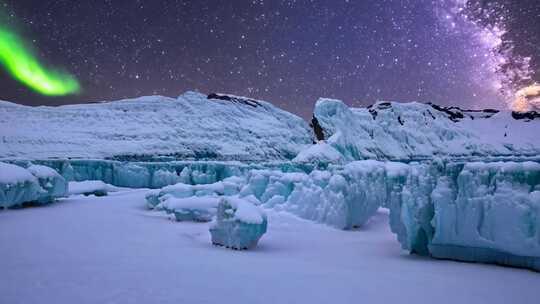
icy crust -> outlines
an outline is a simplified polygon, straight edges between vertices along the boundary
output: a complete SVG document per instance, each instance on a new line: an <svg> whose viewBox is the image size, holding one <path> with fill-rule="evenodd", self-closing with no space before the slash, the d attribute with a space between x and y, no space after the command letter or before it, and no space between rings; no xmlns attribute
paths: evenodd
<svg viewBox="0 0 540 304"><path fill-rule="evenodd" d="M57 198L63 197L67 195L67 183L65 179L53 169L48 167L37 165L31 165L27 168L11 164L0 162L0 208L6 208L19 207L25 204L44 204L53 202Z"/></svg>
<svg viewBox="0 0 540 304"><path fill-rule="evenodd" d="M222 95L229 98L217 98L193 92L187 92L175 99L161 96L153 96L102 103L51 107L31 107L18 105L7 102L0 102L0 136L2 140L0 147L0 158L26 158L33 159L58 158L121 158L125 160L135 160L151 155L164 155L179 159L245 160L292 159L303 147L312 143L311 131L305 121L264 101L256 101L242 97Z"/></svg>
<svg viewBox="0 0 540 304"><path fill-rule="evenodd" d="M40 195L36 202L41 204L53 202L56 198L65 197L68 195L68 182L58 173L52 168L40 165L32 165L26 169L37 178L40 186L43 190Z"/></svg>
<svg viewBox="0 0 540 304"><path fill-rule="evenodd" d="M255 247L262 236L267 230L267 218L264 212L251 201L246 198L232 197L222 197L219 202L218 207L216 220L212 224L210 228L211 239L213 244L239 250L244 249L249 249Z"/></svg>
<svg viewBox="0 0 540 304"><path fill-rule="evenodd" d="M540 146L537 135L540 131L540 120L527 121L514 119L510 112L487 111L470 114L459 112L460 116L456 118L457 114L446 109L432 105L413 102L412 103L380 102L369 108L349 108L342 101L329 99L319 99L316 104L312 126L317 126L318 139L324 139L348 160L372 159L387 160L414 160L431 159L435 156L440 156L470 160L488 157L538 157ZM320 152L321 158L327 158L326 153Z"/></svg>

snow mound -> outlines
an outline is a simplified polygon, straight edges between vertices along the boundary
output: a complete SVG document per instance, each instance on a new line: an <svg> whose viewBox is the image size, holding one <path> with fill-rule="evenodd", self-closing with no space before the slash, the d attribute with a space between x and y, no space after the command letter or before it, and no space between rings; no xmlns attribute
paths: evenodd
<svg viewBox="0 0 540 304"><path fill-rule="evenodd" d="M540 143L537 139L537 135L540 131L540 120L518 120L512 117L512 113L493 110L474 111L440 107L435 105L418 103L379 102L369 108L349 108L342 101L330 99L319 99L316 103L312 125L318 140L324 139L348 160L372 159L409 160L431 159L440 156L455 158L474 159L490 157L537 157L540 152Z"/></svg>
<svg viewBox="0 0 540 304"><path fill-rule="evenodd" d="M213 196L195 196L183 198L177 198L169 195L157 208L165 211L170 214L174 214L176 221L210 222L215 214L216 214L219 201L219 197Z"/></svg>
<svg viewBox="0 0 540 304"><path fill-rule="evenodd" d="M234 96L212 94L208 96L193 92L187 92L175 99L159 96L151 96L110 102L52 107L30 107L4 102L0 103L0 136L2 140L0 147L0 158L14 158L41 159L58 157L135 159L160 155L166 155L179 159L250 160L291 159L305 146L312 143L311 133L307 124L301 118L275 107L267 102Z"/></svg>
<svg viewBox="0 0 540 304"><path fill-rule="evenodd" d="M333 147L325 142L321 141L316 144L311 146L308 148L301 151L292 161L296 163L311 163L334 164L340 164L344 163L345 159L342 154Z"/></svg>
<svg viewBox="0 0 540 304"><path fill-rule="evenodd" d="M179 199L192 197L213 196L234 195L239 192L243 179L238 177L233 178L229 178L222 181L209 184L204 184L192 185L181 183L164 187L161 189L149 191L146 195L147 206L151 209L155 208L159 209L165 206L163 203L171 198L175 198Z"/></svg>
<svg viewBox="0 0 540 304"><path fill-rule="evenodd" d="M82 195L89 196L87 195L103 196L107 195L109 191L110 192L118 191L118 188L107 184L99 180L87 180L89 181L73 182L69 182L69 195Z"/></svg>

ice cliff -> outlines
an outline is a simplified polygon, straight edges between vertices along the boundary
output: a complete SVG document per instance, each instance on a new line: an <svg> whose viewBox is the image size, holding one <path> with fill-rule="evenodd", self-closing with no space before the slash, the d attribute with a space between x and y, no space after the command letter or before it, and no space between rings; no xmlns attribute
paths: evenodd
<svg viewBox="0 0 540 304"><path fill-rule="evenodd" d="M303 120L266 102L242 97L214 94L208 95L192 92L188 92L176 98L153 96L110 102L52 107L30 107L0 101L0 158L19 158L34 159L57 158L113 158L127 160L166 155L182 159L247 160L292 159L305 146L313 142L308 124Z"/></svg>
<svg viewBox="0 0 540 304"><path fill-rule="evenodd" d="M329 99L319 99L316 104L311 124L315 135L320 140L324 140L349 160L369 159L412 160L430 159L436 156L465 159L506 158L513 157L537 157L540 153L540 141L538 137L540 130L540 119L521 117L517 117L515 113L492 110L473 111L456 108L446 108L431 104L415 103L379 102L369 108L349 108L342 101ZM328 158L328 153L325 153L321 158Z"/></svg>

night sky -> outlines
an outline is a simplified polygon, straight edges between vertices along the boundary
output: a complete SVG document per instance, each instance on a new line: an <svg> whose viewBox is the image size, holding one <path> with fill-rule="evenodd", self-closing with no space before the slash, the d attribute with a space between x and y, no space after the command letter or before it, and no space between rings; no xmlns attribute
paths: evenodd
<svg viewBox="0 0 540 304"><path fill-rule="evenodd" d="M540 80L540 0L465 1L386 0L366 1L341 0L287 1L274 0L244 1L237 0L151 1L118 0L112 1L76 1L0 0L1 19L0 25L15 29L34 47L38 56L47 66L62 67L79 79L83 90L81 94L61 97L45 97L31 91L0 69L0 99L31 105L52 105L118 99L148 95L176 96L187 90L230 93L266 100L306 118L310 116L315 102L319 97L337 98L356 106L371 104L377 100L419 101L473 108L489 107L502 108L517 87Z"/></svg>

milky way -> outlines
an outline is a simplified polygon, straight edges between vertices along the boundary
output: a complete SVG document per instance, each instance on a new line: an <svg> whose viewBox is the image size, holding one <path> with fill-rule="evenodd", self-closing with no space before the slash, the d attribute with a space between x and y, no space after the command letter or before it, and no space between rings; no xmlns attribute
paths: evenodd
<svg viewBox="0 0 540 304"><path fill-rule="evenodd" d="M39 50L39 57L50 64L63 66L81 80L82 94L59 98L43 97L32 93L0 70L0 98L26 104L61 104L86 101L109 100L153 94L175 96L187 90L198 90L204 92L223 92L263 99L306 117L310 116L315 100L321 96L341 99L353 106L368 105L377 100L420 101L473 108L484 107L503 108L516 87L539 81L540 5L538 0L513 1L449 0L444 1L410 0L349 1L343 0L285 1L226 1L210 0L188 1L52 1L10 0L1 5L4 14L3 23L16 28Z"/></svg>

